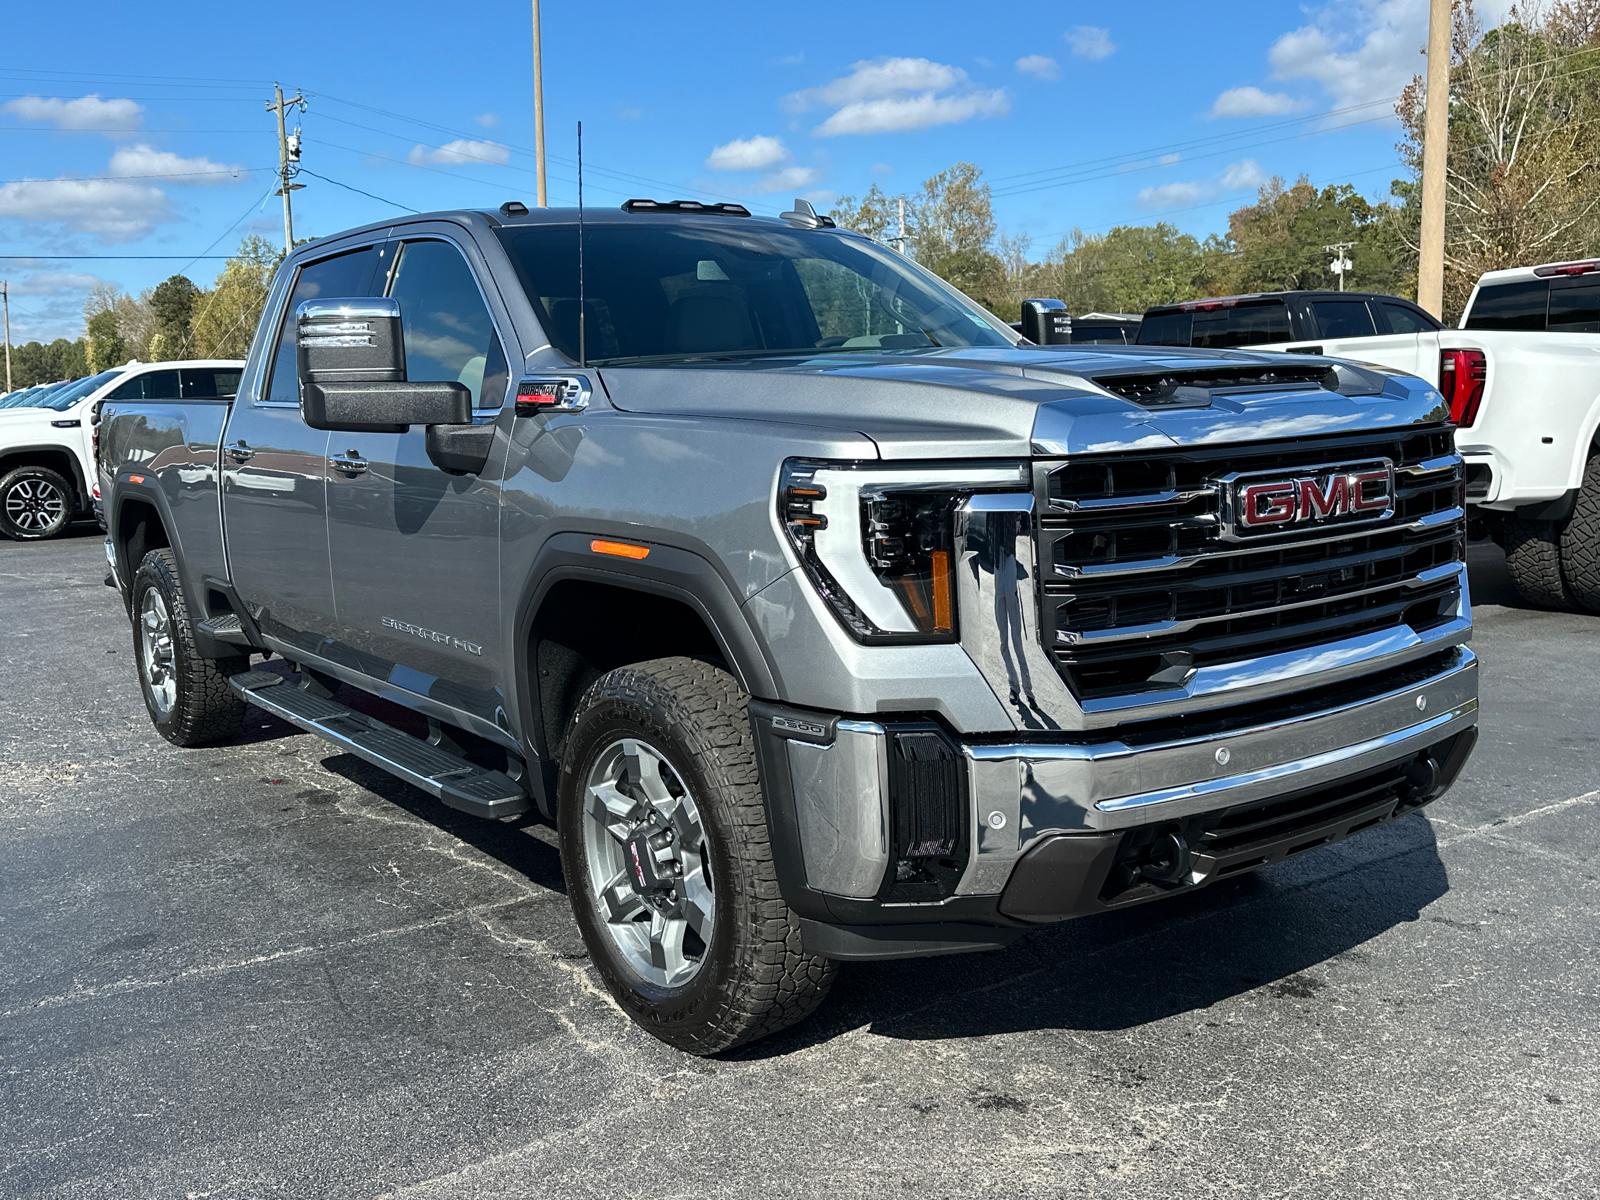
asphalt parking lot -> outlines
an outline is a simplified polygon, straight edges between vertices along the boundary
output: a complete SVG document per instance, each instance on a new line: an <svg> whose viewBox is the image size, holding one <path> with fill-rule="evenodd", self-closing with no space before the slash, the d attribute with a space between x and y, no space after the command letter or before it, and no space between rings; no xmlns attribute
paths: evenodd
<svg viewBox="0 0 1600 1200"><path fill-rule="evenodd" d="M129 632L92 528L60 541L0 549L0 1197L688 1197L1291 1196L1542 1197L1595 1195L1600 1121L1600 619L1519 608L1493 547L1472 547L1484 737L1456 790L1422 814L1189 898L1042 930L1000 953L846 968L824 1009L804 1026L718 1061L695 1060L660 1045L620 1016L590 971L568 909L550 829L481 824L259 712L229 748L178 751L150 729L134 678Z"/></svg>

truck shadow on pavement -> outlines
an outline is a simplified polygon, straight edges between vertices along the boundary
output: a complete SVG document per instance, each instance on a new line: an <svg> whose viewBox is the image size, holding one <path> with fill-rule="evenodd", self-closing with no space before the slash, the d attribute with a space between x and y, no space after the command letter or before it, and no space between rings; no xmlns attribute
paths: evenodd
<svg viewBox="0 0 1600 1200"><path fill-rule="evenodd" d="M861 1026L878 1036L921 1041L1023 1032L1120 1031L1187 1014L1204 1023L1206 1008L1246 993L1258 992L1264 1004L1322 1003L1320 993L1346 975L1359 975L1363 944L1399 924L1419 920L1423 909L1450 889L1430 823L1419 813L1357 838L1250 876L1137 908L1040 928L1003 951L912 961L844 964L829 999L810 1022L734 1053L740 1060L781 1056L825 1042ZM1338 995L1348 1003L1350 986L1342 986Z"/></svg>

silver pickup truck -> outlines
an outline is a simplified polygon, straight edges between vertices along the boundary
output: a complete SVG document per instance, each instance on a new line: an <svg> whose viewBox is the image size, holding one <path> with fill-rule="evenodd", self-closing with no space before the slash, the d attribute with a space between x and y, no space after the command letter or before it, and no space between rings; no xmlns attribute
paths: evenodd
<svg viewBox="0 0 1600 1200"><path fill-rule="evenodd" d="M782 219L757 219L736 206L631 201L620 211L452 211L370 226L298 247L277 273L235 399L106 403L99 442L110 562L130 614L143 693L156 729L180 747L228 742L252 703L474 815L555 822L572 906L596 967L626 1011L665 1042L712 1053L793 1024L822 1001L839 961L993 949L1042 924L1173 896L1336 841L1419 808L1451 785L1476 741L1477 684L1464 556L1463 474L1442 396L1419 377L1317 357L1150 347L1035 347L913 262L796 204ZM354 688L411 709L414 735L350 706Z"/></svg>

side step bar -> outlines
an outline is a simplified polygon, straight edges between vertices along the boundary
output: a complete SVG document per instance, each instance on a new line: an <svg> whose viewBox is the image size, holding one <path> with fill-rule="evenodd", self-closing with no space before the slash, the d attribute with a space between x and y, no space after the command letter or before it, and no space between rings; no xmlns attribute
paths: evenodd
<svg viewBox="0 0 1600 1200"><path fill-rule="evenodd" d="M231 612L220 616L208 617L197 622L197 629L202 633L220 642L247 647L253 645L249 635L243 628L238 616Z"/></svg>
<svg viewBox="0 0 1600 1200"><path fill-rule="evenodd" d="M517 815L529 809L529 798L517 782L505 774L477 766L456 755L313 692L286 682L282 676L268 671L252 671L233 676L228 683L245 700L309 732L314 733L370 763L430 793L451 808L480 817L497 818Z"/></svg>

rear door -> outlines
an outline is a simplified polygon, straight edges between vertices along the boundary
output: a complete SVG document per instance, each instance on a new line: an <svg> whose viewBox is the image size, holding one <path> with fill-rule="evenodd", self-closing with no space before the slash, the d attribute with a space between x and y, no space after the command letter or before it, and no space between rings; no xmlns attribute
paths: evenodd
<svg viewBox="0 0 1600 1200"><path fill-rule="evenodd" d="M365 296L375 270L377 247L367 246L301 265L289 296L279 312L272 349L262 368L262 377L235 401L222 447L223 503L232 582L265 635L311 653L321 654L338 632L329 570L326 483L329 433L308 428L300 415L294 311L306 299Z"/></svg>
<svg viewBox="0 0 1600 1200"><path fill-rule="evenodd" d="M333 433L328 447L330 555L340 626L338 660L375 680L494 723L505 700L498 689L500 660L499 512L504 444L497 446L482 474L450 475L427 457L425 426L412 426L407 433ZM497 294L482 285L467 253L471 246L437 235L398 242L385 293L400 302L408 381L457 381L471 389L478 420L495 421L506 401L509 380L505 337L510 322L492 313L486 296Z"/></svg>

